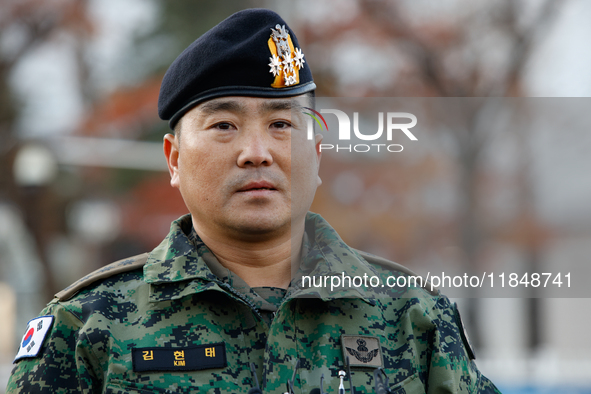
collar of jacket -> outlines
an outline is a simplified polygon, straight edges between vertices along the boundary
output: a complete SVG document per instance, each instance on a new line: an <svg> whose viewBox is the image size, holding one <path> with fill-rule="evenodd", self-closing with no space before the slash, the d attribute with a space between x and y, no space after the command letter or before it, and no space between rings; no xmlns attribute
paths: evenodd
<svg viewBox="0 0 591 394"><path fill-rule="evenodd" d="M192 224L190 215L186 215L172 222L169 234L150 254L144 268L144 279L150 286L150 301L154 302L177 299L187 295L209 290L228 292L228 286L220 281L211 271L206 262L216 258L203 242L194 245L188 237ZM376 304L372 296L362 287L341 287L330 289L330 278L327 287L303 286L302 276L316 277L317 282L327 277L378 275L377 271L342 240L333 228L318 214L308 213L306 220L306 236L302 251L302 262L298 277L293 280L287 298L319 298L325 301L340 298L351 298L362 299L372 305Z"/></svg>

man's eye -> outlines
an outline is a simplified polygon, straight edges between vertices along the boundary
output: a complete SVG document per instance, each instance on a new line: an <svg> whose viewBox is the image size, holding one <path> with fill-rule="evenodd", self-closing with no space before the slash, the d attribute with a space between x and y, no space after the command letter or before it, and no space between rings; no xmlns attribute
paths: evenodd
<svg viewBox="0 0 591 394"><path fill-rule="evenodd" d="M274 128L279 129L286 129L292 126L287 122L281 121L277 121L279 122L275 122L270 125Z"/></svg>
<svg viewBox="0 0 591 394"><path fill-rule="evenodd" d="M221 130L229 130L233 128L233 126L231 123L223 122L219 122L221 123L217 123L214 127Z"/></svg>

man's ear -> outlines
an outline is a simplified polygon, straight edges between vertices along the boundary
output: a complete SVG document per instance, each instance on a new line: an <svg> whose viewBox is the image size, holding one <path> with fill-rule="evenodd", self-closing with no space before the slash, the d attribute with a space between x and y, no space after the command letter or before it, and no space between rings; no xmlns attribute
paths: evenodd
<svg viewBox="0 0 591 394"><path fill-rule="evenodd" d="M321 159L322 153L320 149L320 145L323 139L323 135L318 133L315 136L315 146L317 158L317 173L319 172L319 168ZM317 186L319 186L323 183L319 175L317 175Z"/></svg>
<svg viewBox="0 0 591 394"><path fill-rule="evenodd" d="M164 153L171 178L170 185L176 188L179 188L179 171L178 167L179 163L179 149L178 138L174 135L169 133L164 136L163 147Z"/></svg>

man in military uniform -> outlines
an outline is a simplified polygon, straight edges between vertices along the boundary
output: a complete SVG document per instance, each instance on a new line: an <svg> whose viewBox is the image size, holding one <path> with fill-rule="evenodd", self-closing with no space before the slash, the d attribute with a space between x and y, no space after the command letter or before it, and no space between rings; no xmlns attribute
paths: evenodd
<svg viewBox="0 0 591 394"><path fill-rule="evenodd" d="M119 261L87 276L56 295L39 317L30 321L18 352L8 388L8 393L179 393L200 392L223 393L345 392L358 393L498 393L493 384L478 372L455 305L437 291L419 287L374 289L345 285L333 290L304 283L303 277L377 277L386 284L387 278L412 275L406 268L348 247L322 217L308 212L319 182L320 136L307 140L300 107L313 106L314 81L295 34L277 14L267 10L245 10L229 17L193 43L173 63L163 79L159 101L159 114L176 132L164 137L164 148L173 186L179 189L191 214L172 223L169 235L152 252Z"/></svg>

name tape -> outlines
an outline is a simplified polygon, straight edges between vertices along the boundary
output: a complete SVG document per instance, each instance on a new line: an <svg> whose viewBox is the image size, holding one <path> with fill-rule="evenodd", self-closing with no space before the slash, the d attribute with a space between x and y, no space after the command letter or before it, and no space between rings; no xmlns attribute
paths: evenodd
<svg viewBox="0 0 591 394"><path fill-rule="evenodd" d="M214 343L189 347L177 348L150 347L142 348L132 348L132 357L133 369L135 372L156 371L190 371L217 368L222 368L226 366L226 355L224 343Z"/></svg>

